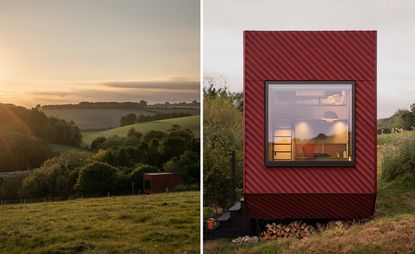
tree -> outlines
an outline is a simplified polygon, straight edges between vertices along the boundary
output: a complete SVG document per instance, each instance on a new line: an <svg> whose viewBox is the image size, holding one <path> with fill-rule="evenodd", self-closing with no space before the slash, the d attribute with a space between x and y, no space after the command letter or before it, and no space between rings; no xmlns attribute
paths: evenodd
<svg viewBox="0 0 415 254"><path fill-rule="evenodd" d="M173 157L177 157L179 156L185 151L190 149L190 145L191 139L185 139L181 137L168 137L162 141L158 149L159 154L160 153L161 157L167 160Z"/></svg>
<svg viewBox="0 0 415 254"><path fill-rule="evenodd" d="M72 150L44 162L42 166L31 171L27 177L23 180L21 194L22 192L23 197L38 198L52 196L67 196L71 195L79 173L79 168L85 165L91 153Z"/></svg>
<svg viewBox="0 0 415 254"><path fill-rule="evenodd" d="M200 158L198 153L191 151L186 151L178 158L174 157L164 164L165 171L170 172L179 173L184 179L185 184L190 184L199 183L200 175Z"/></svg>
<svg viewBox="0 0 415 254"><path fill-rule="evenodd" d="M165 138L168 135L165 132L153 130L151 130L144 134L142 141L143 139L143 142L150 143L150 141L154 139L159 141Z"/></svg>
<svg viewBox="0 0 415 254"><path fill-rule="evenodd" d="M139 103L139 105L143 107L147 106L147 101L143 100L140 100Z"/></svg>
<svg viewBox="0 0 415 254"><path fill-rule="evenodd" d="M99 162L94 161L89 163L80 169L79 176L76 184L73 189L84 194L95 195L100 195L105 194L113 190L116 183L117 177L116 173L117 169L107 163Z"/></svg>
<svg viewBox="0 0 415 254"><path fill-rule="evenodd" d="M46 160L52 157L53 155L49 145L46 141L26 134L19 133L11 131L0 131L1 149L0 156L0 171L22 171L39 167Z"/></svg>
<svg viewBox="0 0 415 254"><path fill-rule="evenodd" d="M106 138L104 137L97 137L97 138L93 140L90 146L91 150L95 151L101 148L101 146L106 140Z"/></svg>
<svg viewBox="0 0 415 254"><path fill-rule="evenodd" d="M213 206L217 215L218 213L218 208L227 207L232 200L231 200L229 195L226 194L231 193L231 187L229 179L227 175L222 170L215 167L210 169L209 171L204 171L204 184L203 193L204 201L205 205Z"/></svg>
<svg viewBox="0 0 415 254"><path fill-rule="evenodd" d="M133 113L131 113L125 116L121 117L120 122L120 126L124 126L134 124L137 122L137 116Z"/></svg>
<svg viewBox="0 0 415 254"><path fill-rule="evenodd" d="M394 114L398 117L398 121L397 128L400 128L411 129L411 128L414 123L415 118L413 113L411 111L404 109L400 109Z"/></svg>
<svg viewBox="0 0 415 254"><path fill-rule="evenodd" d="M131 128L128 130L127 137L133 137L138 138L138 139L142 137L143 134L140 132L136 131L136 129L135 128Z"/></svg>
<svg viewBox="0 0 415 254"><path fill-rule="evenodd" d="M242 188L242 164L243 160L242 153L242 113L238 105L230 92L226 88L226 80L223 86L216 86L217 82L213 79L207 79L207 86L204 90L204 141L203 145L204 149L203 157L204 163L204 174L203 178L204 184L204 199L205 205L219 206L225 208L233 202L232 197L232 191L230 190L231 180L230 155L232 151L236 151L237 183L238 189Z"/></svg>

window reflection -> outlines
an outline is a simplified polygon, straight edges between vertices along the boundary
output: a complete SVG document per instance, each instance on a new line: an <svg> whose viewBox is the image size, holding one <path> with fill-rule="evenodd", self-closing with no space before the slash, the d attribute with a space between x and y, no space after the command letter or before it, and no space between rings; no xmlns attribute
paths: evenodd
<svg viewBox="0 0 415 254"><path fill-rule="evenodd" d="M352 151L351 143L352 137L352 84L292 84L270 83L267 85L268 107L268 161L351 161Z"/></svg>

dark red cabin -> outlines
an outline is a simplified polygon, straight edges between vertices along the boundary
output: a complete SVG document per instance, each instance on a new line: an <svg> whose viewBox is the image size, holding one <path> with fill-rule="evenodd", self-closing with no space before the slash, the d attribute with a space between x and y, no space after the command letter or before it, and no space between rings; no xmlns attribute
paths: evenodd
<svg viewBox="0 0 415 254"><path fill-rule="evenodd" d="M376 197L377 162L376 155L376 31L244 31L244 196L249 217L261 219L305 218L367 218L373 216Z"/></svg>
<svg viewBox="0 0 415 254"><path fill-rule="evenodd" d="M160 173L144 173L143 178L144 189L144 193L158 193L165 192L169 189L175 186L183 184L183 180L182 176L176 173L162 172Z"/></svg>

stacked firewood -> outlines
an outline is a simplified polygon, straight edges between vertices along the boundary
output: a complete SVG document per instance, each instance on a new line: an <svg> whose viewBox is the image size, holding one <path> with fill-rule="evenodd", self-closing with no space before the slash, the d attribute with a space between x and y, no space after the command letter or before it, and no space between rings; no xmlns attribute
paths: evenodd
<svg viewBox="0 0 415 254"><path fill-rule="evenodd" d="M278 224L274 223L270 224L267 224L265 229L259 236L260 240L271 240L294 237L297 238L302 238L310 236L311 234L320 232L326 229L338 228L342 228L346 229L350 227L353 223L353 221L331 221L327 223L316 223L315 226L306 223L301 221L294 221L288 224Z"/></svg>

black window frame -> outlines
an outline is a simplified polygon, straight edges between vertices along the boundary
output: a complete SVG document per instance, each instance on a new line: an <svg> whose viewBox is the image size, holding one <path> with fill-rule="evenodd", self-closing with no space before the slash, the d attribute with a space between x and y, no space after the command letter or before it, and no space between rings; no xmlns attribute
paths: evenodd
<svg viewBox="0 0 415 254"><path fill-rule="evenodd" d="M269 168L274 167L334 167L355 167L356 163L356 116L355 112L356 96L356 82L353 80L342 80L330 81L326 80L322 81L318 80L309 81L305 80L298 81L288 80L266 80L264 83L264 129L264 165ZM268 142L269 138L268 119L268 97L269 89L270 85L291 85L326 85L330 84L337 85L335 84L352 85L352 136L351 140L352 144L351 161L282 161L272 161L268 160Z"/></svg>

